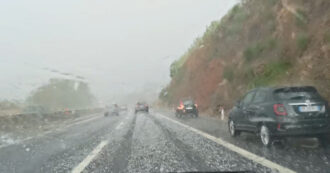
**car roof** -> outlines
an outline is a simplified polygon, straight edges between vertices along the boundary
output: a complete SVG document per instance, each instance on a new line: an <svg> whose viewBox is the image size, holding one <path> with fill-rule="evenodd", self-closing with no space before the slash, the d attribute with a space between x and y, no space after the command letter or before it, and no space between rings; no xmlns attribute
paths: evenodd
<svg viewBox="0 0 330 173"><path fill-rule="evenodd" d="M279 86L275 87L261 87L255 88L249 91L249 92L262 90L267 91L272 91L270 92L277 90L284 90L289 89L287 90L292 89L301 88L301 89L305 88L303 89L309 89L316 90L315 87L311 86Z"/></svg>

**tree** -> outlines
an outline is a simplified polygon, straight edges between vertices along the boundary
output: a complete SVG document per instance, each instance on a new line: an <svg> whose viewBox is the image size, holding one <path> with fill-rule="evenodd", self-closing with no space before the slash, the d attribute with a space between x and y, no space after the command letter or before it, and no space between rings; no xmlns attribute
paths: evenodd
<svg viewBox="0 0 330 173"><path fill-rule="evenodd" d="M95 100L94 96L93 96L87 83L79 81L72 80L66 79L50 79L49 83L43 86L39 87L36 91L32 92L30 96L27 99L27 103L44 107L50 109L78 108L89 107L87 106L92 106Z"/></svg>

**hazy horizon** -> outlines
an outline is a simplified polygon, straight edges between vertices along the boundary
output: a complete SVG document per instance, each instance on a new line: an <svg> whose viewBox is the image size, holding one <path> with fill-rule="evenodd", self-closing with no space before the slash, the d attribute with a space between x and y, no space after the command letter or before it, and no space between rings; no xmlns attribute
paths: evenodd
<svg viewBox="0 0 330 173"><path fill-rule="evenodd" d="M238 0L221 1L215 0L209 0L205 1L199 0L190 1L186 0L177 1L171 0L166 1L156 0L135 0L111 1L99 0L93 1L83 0L63 1L65 0L52 1L34 0L28 1L12 0L1 2L0 11L0 38L0 67L3 73L0 78L0 99L24 99L31 91L44 84L51 78L68 78L77 79L73 76L85 77L85 81L89 83L96 97L105 101L147 90L155 94L170 81L169 66L174 60L179 58L190 46L195 38L203 34L208 24L214 20L219 20Z"/></svg>

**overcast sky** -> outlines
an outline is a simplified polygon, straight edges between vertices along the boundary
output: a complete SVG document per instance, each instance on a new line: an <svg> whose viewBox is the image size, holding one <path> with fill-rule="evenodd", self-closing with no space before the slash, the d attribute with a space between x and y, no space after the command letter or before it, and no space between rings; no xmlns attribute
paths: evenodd
<svg viewBox="0 0 330 173"><path fill-rule="evenodd" d="M90 84L95 94L101 99L105 99L122 94L140 91L144 88L157 91L169 82L169 64L174 60L179 58L188 48L196 37L201 36L210 22L214 20L219 20L238 0L233 0L0 0L0 98L17 99L24 99L30 91L43 84L53 77L68 77L59 73L67 73L85 77Z"/></svg>

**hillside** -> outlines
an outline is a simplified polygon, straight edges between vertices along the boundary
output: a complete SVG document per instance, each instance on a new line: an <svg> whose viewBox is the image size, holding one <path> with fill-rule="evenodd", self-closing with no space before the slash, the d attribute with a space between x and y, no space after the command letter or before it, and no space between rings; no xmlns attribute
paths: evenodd
<svg viewBox="0 0 330 173"><path fill-rule="evenodd" d="M171 65L171 82L160 94L160 100L167 105L176 104L180 98L193 97L197 102L202 110L213 110L218 103L224 105L228 110L238 98L249 89L262 86L295 85L314 85L324 97L330 101L330 0L244 0L231 9L221 20L212 22L202 37L196 39L189 50L178 60Z"/></svg>

